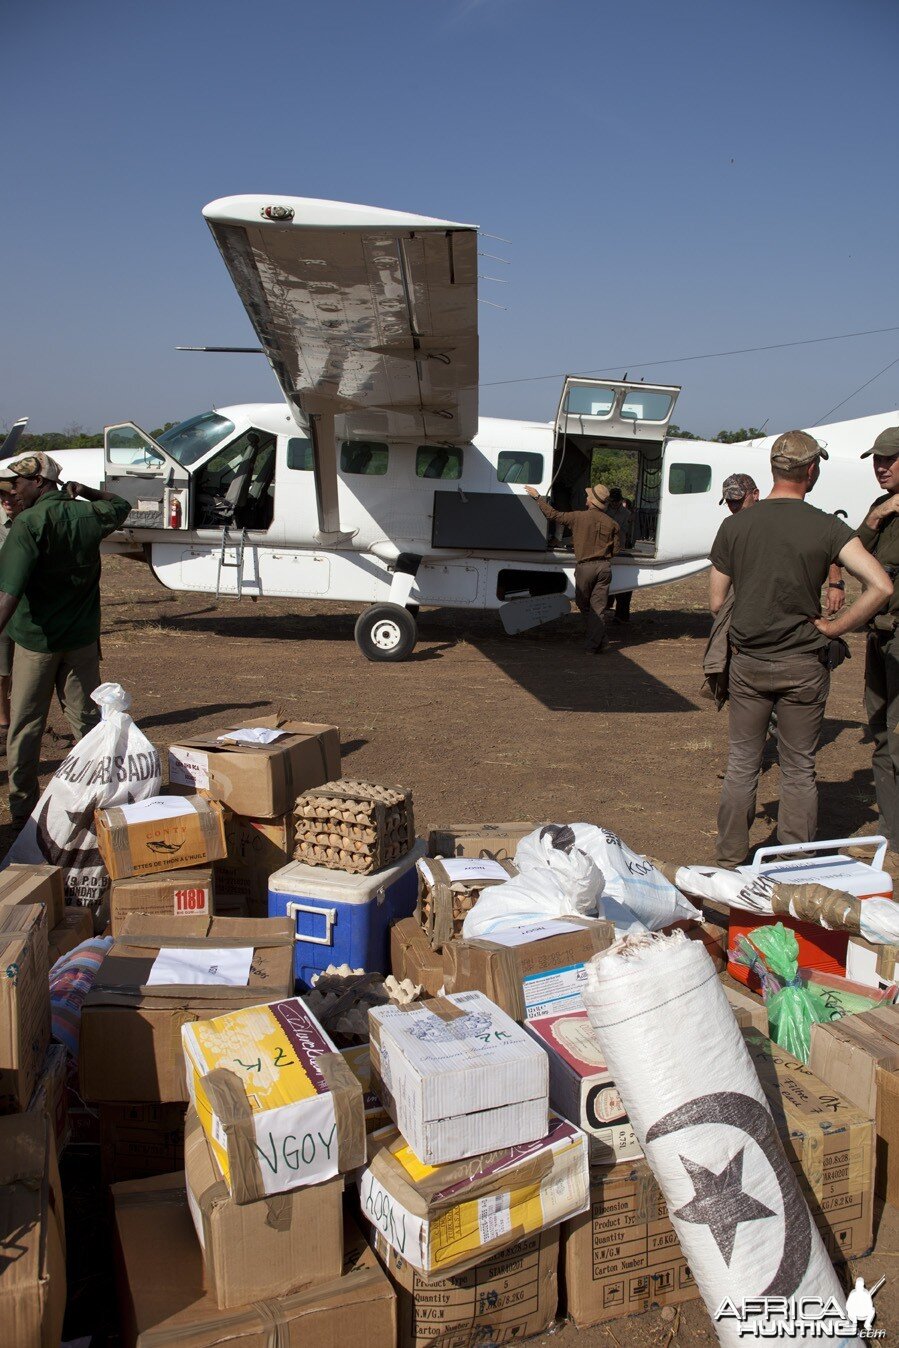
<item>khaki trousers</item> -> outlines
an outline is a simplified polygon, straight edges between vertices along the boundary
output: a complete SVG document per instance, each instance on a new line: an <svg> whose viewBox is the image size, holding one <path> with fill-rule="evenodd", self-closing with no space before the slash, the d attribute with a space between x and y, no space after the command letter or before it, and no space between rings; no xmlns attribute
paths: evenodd
<svg viewBox="0 0 899 1348"><path fill-rule="evenodd" d="M783 844L810 841L816 835L818 802L815 772L815 758L831 676L815 654L799 654L766 661L735 650L731 657L729 680L729 754L718 814L717 860L720 866L736 867L745 860L749 847L749 832L755 815L757 786L771 712L776 711L781 783L777 838Z"/></svg>
<svg viewBox="0 0 899 1348"><path fill-rule="evenodd" d="M586 618L586 649L593 651L598 650L602 645L605 635L605 625L603 615L606 607L611 579L611 563L607 560L596 559L577 563L575 567L575 600L579 610Z"/></svg>
<svg viewBox="0 0 899 1348"><path fill-rule="evenodd" d="M90 695L100 683L100 644L96 643L69 652L43 653L17 646L13 667L10 726L7 743L10 812L14 820L27 817L36 805L39 794L39 770L42 739L53 696L55 691L77 742L100 720L99 710Z"/></svg>
<svg viewBox="0 0 899 1348"><path fill-rule="evenodd" d="M887 838L891 850L899 850L899 631L892 633L871 630L868 635L865 676L865 703L874 744L872 767L881 829Z"/></svg>

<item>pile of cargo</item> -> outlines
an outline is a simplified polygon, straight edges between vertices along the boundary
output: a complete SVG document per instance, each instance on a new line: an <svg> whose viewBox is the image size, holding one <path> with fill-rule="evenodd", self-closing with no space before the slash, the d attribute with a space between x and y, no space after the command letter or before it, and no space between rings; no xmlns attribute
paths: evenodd
<svg viewBox="0 0 899 1348"><path fill-rule="evenodd" d="M101 934L87 909L65 904L61 870L49 865L7 865L0 882L0 1299L11 1344L58 1344L68 1296L59 1155L96 1158L98 1200L114 1212L116 1303L96 1304L97 1324L86 1324L83 1297L64 1328L69 1336L116 1332L123 1344L215 1344L233 1341L417 1347L498 1342L546 1331L564 1310L579 1328L698 1298L700 1290L678 1242L689 1203L666 1206L644 1123L607 1066L589 988L617 951L684 939L726 1011L721 1042L738 1035L804 1201L832 1261L856 1260L873 1246L874 1194L899 1204L899 1010L894 982L899 948L869 945L857 934L818 942L837 967L819 971L829 991L873 1007L812 1025L806 1064L769 1039L769 1012L745 966L728 959L727 924L753 935L738 906L617 942L621 906L535 917L466 940L462 926L483 896L519 876L516 852L538 826L530 822L458 825L415 838L411 791L342 777L337 728L271 719L172 744L164 793L96 811L96 840L109 880ZM736 1240L761 1240L751 1215L736 1215ZM696 1025L697 1048L714 1039L716 1027ZM94 1252L102 1267L113 1268L113 1247ZM818 937L798 926L806 955ZM670 1063L643 1065L664 1080ZM769 1194L753 1201L771 1216Z"/></svg>

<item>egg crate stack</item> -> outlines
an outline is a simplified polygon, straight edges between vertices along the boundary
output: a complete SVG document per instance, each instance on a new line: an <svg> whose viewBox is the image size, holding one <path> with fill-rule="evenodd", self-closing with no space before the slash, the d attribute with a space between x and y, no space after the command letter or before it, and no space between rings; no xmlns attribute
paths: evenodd
<svg viewBox="0 0 899 1348"><path fill-rule="evenodd" d="M416 916L432 948L438 951L448 942L461 936L465 919L486 888L516 876L519 872L512 861L499 862L468 859L448 859L436 857L421 859L417 864L419 879ZM468 869L474 874L465 874Z"/></svg>
<svg viewBox="0 0 899 1348"><path fill-rule="evenodd" d="M398 861L411 850L415 840L411 790L389 788L351 779L341 779L307 791L297 799L295 807L295 859L304 863L357 874L368 874Z"/></svg>

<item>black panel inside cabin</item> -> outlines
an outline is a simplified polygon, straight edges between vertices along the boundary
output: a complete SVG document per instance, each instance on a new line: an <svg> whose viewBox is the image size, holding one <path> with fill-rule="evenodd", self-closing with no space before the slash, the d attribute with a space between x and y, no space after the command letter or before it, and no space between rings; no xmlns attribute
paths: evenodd
<svg viewBox="0 0 899 1348"><path fill-rule="evenodd" d="M432 536L432 546L476 550L528 551L545 552L547 545L542 522L537 523L519 495L502 493L459 491L435 491Z"/></svg>

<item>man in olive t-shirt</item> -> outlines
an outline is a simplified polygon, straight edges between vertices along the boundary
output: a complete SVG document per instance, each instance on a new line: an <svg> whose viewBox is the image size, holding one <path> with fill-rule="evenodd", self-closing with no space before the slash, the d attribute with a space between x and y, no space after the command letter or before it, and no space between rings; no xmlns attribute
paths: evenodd
<svg viewBox="0 0 899 1348"><path fill-rule="evenodd" d="M13 522L0 555L0 631L6 630L17 646L12 678L10 726L7 745L10 811L14 827L21 828L35 806L39 794L38 772L43 732L55 689L76 740L81 739L98 720L99 713L90 695L100 683L100 542L123 523L131 508L123 498L72 483L59 491L60 465L41 452L25 456L7 467L0 489L10 491L23 509Z"/></svg>
<svg viewBox="0 0 899 1348"><path fill-rule="evenodd" d="M718 814L717 860L720 866L736 867L746 858L766 733L772 711L777 711L781 790L777 837L784 844L811 840L818 824L815 757L831 677L824 661L829 639L864 625L892 588L886 575L844 522L807 504L804 498L817 481L826 451L806 432L790 431L777 438L771 448L772 493L752 509L735 513L721 525L711 551L710 608L717 614L732 587L735 595L730 630L729 756ZM838 561L862 582L863 596L828 622L821 615L821 590L832 564Z"/></svg>

